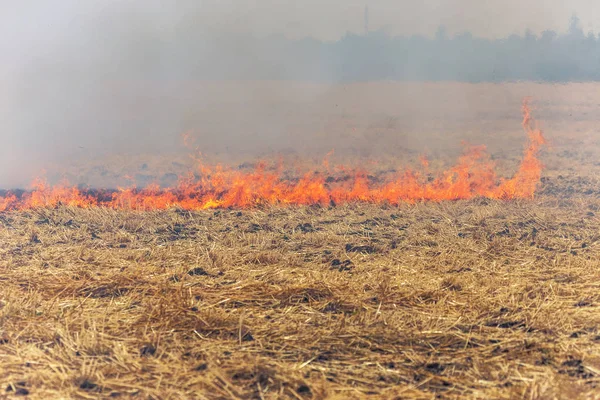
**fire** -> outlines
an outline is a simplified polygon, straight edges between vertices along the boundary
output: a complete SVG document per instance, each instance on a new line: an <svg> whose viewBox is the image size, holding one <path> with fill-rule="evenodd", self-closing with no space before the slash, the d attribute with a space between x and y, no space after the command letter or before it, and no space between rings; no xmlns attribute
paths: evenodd
<svg viewBox="0 0 600 400"><path fill-rule="evenodd" d="M432 178L428 178L412 170L406 170L386 180L373 180L364 169L336 168L344 174L337 178L330 175L329 158L333 152L328 153L320 170L310 171L295 179L288 178L281 162L272 168L262 162L249 172L218 166L212 167L201 164L197 167L201 177L197 179L193 173L180 177L178 186L162 190L157 184L142 188L123 188L113 192L105 192L81 190L64 182L51 187L42 179L35 180L30 191L18 196L12 194L0 195L0 211L15 210L64 205L78 207L104 207L133 210L157 210L175 207L192 210L235 207L248 208L266 205L324 205L357 202L397 205L402 202L437 201L468 199L476 197L503 199L533 199L542 171L542 165L537 155L545 142L542 132L532 117L526 98L522 105L523 118L522 125L528 138L523 157L517 172L509 179L498 178L491 162L485 158L485 146L469 147L459 159L456 165ZM420 164L428 171L429 162L423 157ZM185 134L184 139L187 147L192 143L189 136Z"/></svg>

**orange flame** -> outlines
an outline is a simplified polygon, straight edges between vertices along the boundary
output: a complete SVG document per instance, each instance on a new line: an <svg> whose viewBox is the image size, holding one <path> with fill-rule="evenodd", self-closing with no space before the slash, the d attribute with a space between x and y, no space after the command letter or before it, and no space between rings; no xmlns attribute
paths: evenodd
<svg viewBox="0 0 600 400"><path fill-rule="evenodd" d="M523 116L522 124L528 139L523 158L515 175L509 179L498 179L492 163L485 159L485 146L469 147L453 167L433 178L425 179L416 171L407 170L386 181L370 177L366 170L338 167L339 172L350 176L330 176L329 159L333 152L328 153L323 163L324 171L315 170L307 173L296 179L288 178L281 164L271 167L261 161L249 172L219 166L211 167L203 164L199 165L200 179L195 178L193 172L180 177L177 188L161 189L157 184L140 189L124 188L110 194L80 190L63 182L51 187L42 179L35 180L31 191L19 196L10 193L0 197L0 211L60 206L64 205L78 207L109 207L117 209L148 210L165 209L176 207L192 210L235 207L247 208L265 205L304 205L319 204L323 205L353 202L385 203L395 205L405 202L457 200L478 197L501 199L533 198L542 170L542 165L537 156L545 141L542 132L532 118L526 98L522 108ZM426 170L429 164L424 157L421 162Z"/></svg>

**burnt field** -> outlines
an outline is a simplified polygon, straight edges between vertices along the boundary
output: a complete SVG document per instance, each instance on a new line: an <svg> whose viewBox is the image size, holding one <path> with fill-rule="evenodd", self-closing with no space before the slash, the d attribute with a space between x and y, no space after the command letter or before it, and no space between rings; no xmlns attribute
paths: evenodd
<svg viewBox="0 0 600 400"><path fill-rule="evenodd" d="M329 150L341 133L350 132L337 156L347 165L377 158L367 182L375 186L394 168L419 164L418 156L424 148L433 174L455 164L462 140L487 145L489 159L500 177L513 177L522 163L525 141L519 111L522 94L535 94L533 115L540 121L548 143L538 154L543 168L533 196L496 199L470 193L469 199L401 202L362 202L359 196L335 203L241 206L196 211L177 206L144 211L82 203L86 208L47 201L44 206L7 207L0 218L0 398L265 398L319 399L324 398L498 398L502 399L595 398L600 390L600 199L597 85L493 85L425 84L423 92L440 93L427 115L425 103L411 106L424 114L409 120L410 104L388 104L394 95L413 86L364 84L324 95L308 108L301 105L309 102L297 93L280 107L298 106L298 122L322 121L332 136L287 119L292 130L316 132L315 145ZM182 159L163 154L92 160L72 168L69 182L81 188L78 194L108 205L117 190L102 189L127 174L170 186L187 167ZM29 191L0 191L0 198L21 200ZM238 170L254 169L241 154ZM344 112L333 112L326 105L345 107ZM322 151L311 165L322 163ZM460 92L463 101L450 102Z"/></svg>

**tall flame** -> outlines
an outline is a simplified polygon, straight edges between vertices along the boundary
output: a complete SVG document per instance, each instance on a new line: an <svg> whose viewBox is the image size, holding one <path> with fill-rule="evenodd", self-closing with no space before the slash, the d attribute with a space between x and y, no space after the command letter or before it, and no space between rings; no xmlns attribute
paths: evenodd
<svg viewBox="0 0 600 400"><path fill-rule="evenodd" d="M63 205L79 207L108 207L119 209L152 210L176 207L192 210L235 207L248 208L263 205L304 205L319 204L323 205L353 202L385 203L395 205L405 202L457 200L478 197L501 199L533 198L543 168L537 154L546 142L541 130L532 118L527 98L522 105L523 119L522 124L528 139L523 158L515 175L509 179L498 179L491 163L485 159L485 146L469 147L459 159L456 165L432 178L426 179L416 171L407 170L387 180L373 181L366 170L337 167L346 175L350 172L350 177L334 177L330 175L329 153L323 163L323 170L314 170L294 179L289 179L280 163L274 169L262 162L249 172L218 166L214 167L199 165L200 179L191 174L180 177L177 187L166 189L153 185L141 189L125 188L109 193L80 190L64 182L51 187L42 179L35 180L30 191L18 196L10 193L0 197L0 211L25 209ZM424 168L428 169L428 162L424 157L421 161ZM190 144L189 137L185 135L186 146Z"/></svg>

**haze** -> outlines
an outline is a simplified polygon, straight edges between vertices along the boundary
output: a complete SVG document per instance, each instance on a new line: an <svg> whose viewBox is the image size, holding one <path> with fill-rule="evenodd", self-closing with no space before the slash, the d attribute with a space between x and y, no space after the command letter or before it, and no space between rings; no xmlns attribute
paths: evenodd
<svg viewBox="0 0 600 400"><path fill-rule="evenodd" d="M4 45L16 47L28 42L35 41L48 43L69 36L69 30L85 21L91 23L95 17L112 13L136 12L138 18L146 19L165 29L171 28L191 15L203 29L233 32L250 32L260 35L282 33L290 37L313 37L323 40L337 40L348 31L362 32L364 28L364 7L369 6L369 25L372 30L385 29L393 35L408 35L413 34L432 35L440 25L444 25L451 34L467 31L478 37L503 37L529 29L537 33L547 30L565 31L570 16L577 15L582 18L584 30L598 32L600 28L600 6L595 0L528 0L481 1L475 0L429 0L417 1L395 0L306 0L302 2L273 0L248 1L220 0L182 0L165 3L159 0L140 1L92 0L84 2L69 0L57 2L43 2L30 0L4 5L1 18Z"/></svg>
<svg viewBox="0 0 600 400"><path fill-rule="evenodd" d="M261 1L175 1L167 3L162 1L89 1L63 0L54 2L26 1L5 4L0 19L0 43L1 47L0 81L4 90L1 105L0 188L22 186L50 162L63 162L74 157L88 157L102 152L161 151L174 145L180 133L188 129L200 129L209 138L219 137L222 150L234 145L249 148L263 142L265 150L278 143L287 147L291 142L285 131L293 123L289 110L269 111L268 106L287 99L300 114L310 117L311 99L325 94L338 77L339 66L333 61L314 68L310 60L296 62L297 54L285 55L287 64L281 66L287 74L292 68L300 76L315 76L330 83L300 88L294 92L278 93L277 89L256 93L242 85L228 94L216 91L208 97L203 86L172 82L180 76L197 81L234 78L266 80L286 78L275 66L283 53L276 52L265 58L261 42L242 42L243 37L268 37L280 34L293 39L309 37L324 41L337 41L348 32L364 33L364 6L369 5L369 30L408 36L418 33L432 38L440 25L445 26L449 35L469 31L475 36L492 38L524 33L527 28L536 34L546 30L566 31L571 15L580 16L583 33L600 31L600 7L593 1L448 1L340 0L323 2L314 0L300 2L267 0ZM272 48L287 48L287 43L279 41ZM192 58L198 66L192 69L186 60ZM203 68L205 60L210 60L212 68Z"/></svg>

